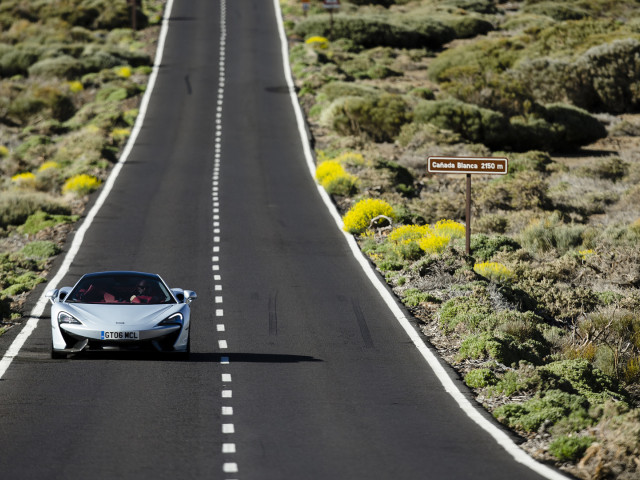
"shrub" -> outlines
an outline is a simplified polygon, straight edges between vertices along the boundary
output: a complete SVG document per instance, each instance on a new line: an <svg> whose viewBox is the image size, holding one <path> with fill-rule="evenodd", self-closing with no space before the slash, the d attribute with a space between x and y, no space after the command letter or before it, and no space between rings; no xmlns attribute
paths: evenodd
<svg viewBox="0 0 640 480"><path fill-rule="evenodd" d="M477 259L487 261L493 257L497 252L512 252L522 248L516 241L509 237L503 235L489 236L485 234L475 234L471 236L470 247L472 255Z"/></svg>
<svg viewBox="0 0 640 480"><path fill-rule="evenodd" d="M330 82L323 86L320 92L320 96L327 99L329 101L333 101L341 97L361 97L376 96L380 95L380 91L370 86L352 82L334 81L336 82Z"/></svg>
<svg viewBox="0 0 640 480"><path fill-rule="evenodd" d="M500 148L505 145L509 138L509 124L507 119L500 113L451 99L444 100L424 101L419 103L414 110L413 122L418 123L431 123L442 129L447 129L457 133L467 140L476 143L483 143L490 147Z"/></svg>
<svg viewBox="0 0 640 480"><path fill-rule="evenodd" d="M78 195L85 195L97 189L101 185L101 181L95 177L85 174L79 174L67 179L62 188L62 193L74 193Z"/></svg>
<svg viewBox="0 0 640 480"><path fill-rule="evenodd" d="M3 283L8 286L3 289L0 293L7 296L13 296L33 290L38 284L47 281L33 272L27 272L16 276L8 276Z"/></svg>
<svg viewBox="0 0 640 480"><path fill-rule="evenodd" d="M482 299L472 294L472 296L458 297L451 299L444 303L440 309L438 314L440 327L446 332L450 332L456 329L457 325L464 325L466 330L472 332L487 317L492 313L492 309L488 303Z"/></svg>
<svg viewBox="0 0 640 480"><path fill-rule="evenodd" d="M616 113L635 112L640 106L640 92L637 87L636 79L640 76L640 40L628 38L607 43L590 49L581 56L575 63L576 81L572 88L567 88L567 93L572 101L577 105L590 110L598 110Z"/></svg>
<svg viewBox="0 0 640 480"><path fill-rule="evenodd" d="M569 461L574 462L581 458L588 447L596 440L594 437L586 436L569 436L563 435L553 440L549 446L549 452L561 461Z"/></svg>
<svg viewBox="0 0 640 480"><path fill-rule="evenodd" d="M62 250L54 242L48 241L34 241L27 244L21 249L20 253L29 259L44 260L57 254Z"/></svg>
<svg viewBox="0 0 640 480"><path fill-rule="evenodd" d="M359 97L349 97L342 99L341 103L333 106L332 112L332 127L339 133L345 135L365 135L377 142L392 142L398 134L403 124L407 123L410 117L407 111L407 103L398 95L384 94L379 96L363 98Z"/></svg>
<svg viewBox="0 0 640 480"><path fill-rule="evenodd" d="M423 303L429 302L434 303L441 303L440 299L429 293L414 288L406 290L403 295L403 303L408 306L415 307Z"/></svg>
<svg viewBox="0 0 640 480"><path fill-rule="evenodd" d="M592 365L587 360L579 359L563 360L553 362L539 368L539 373L543 379L543 383L549 384L553 383L562 387L562 389L571 393L578 393L586 398L593 404L601 404L610 399L621 400L625 399L622 395L618 393L618 385L614 380Z"/></svg>
<svg viewBox="0 0 640 480"><path fill-rule="evenodd" d="M464 376L464 380L467 385L472 388L482 388L493 385L497 382L497 378L495 374L489 369L485 368L481 368L472 370Z"/></svg>
<svg viewBox="0 0 640 480"><path fill-rule="evenodd" d="M316 35L332 39L345 38L364 48L373 48L379 46L385 46L397 48L415 49L420 48L438 48L453 38L452 31L439 23L432 21L422 27L419 31L409 26L397 25L374 17L340 15L334 17L332 27L329 15L318 15L299 22L294 29L295 34L305 38Z"/></svg>
<svg viewBox="0 0 640 480"><path fill-rule="evenodd" d="M69 223L76 222L80 218L76 215L68 215L52 214L42 211L38 211L29 216L21 227L22 232L29 235L35 234L45 228L65 223Z"/></svg>
<svg viewBox="0 0 640 480"><path fill-rule="evenodd" d="M72 56L67 55L63 55L58 57L48 58L39 61L30 66L28 69L29 76L56 77L70 80L79 77L83 72L83 68L81 62Z"/></svg>
<svg viewBox="0 0 640 480"><path fill-rule="evenodd" d="M519 429L528 432L536 432L545 421L553 425L568 416L575 416L590 422L588 412L589 404L584 397L555 390L550 390L542 396L532 399L522 404L508 404L497 408L493 413L498 420L510 427Z"/></svg>
<svg viewBox="0 0 640 480"><path fill-rule="evenodd" d="M535 252L545 252L554 249L562 254L581 245L583 241L583 235L586 229L585 225L579 225L571 224L567 225L563 223L560 216L555 213L543 219L533 221L529 226L525 228L521 234L521 241L524 246Z"/></svg>
<svg viewBox="0 0 640 480"><path fill-rule="evenodd" d="M377 199L364 199L355 204L343 217L344 226L344 230L350 233L360 233L366 230L369 226L372 219L378 216L382 215L393 218L394 216L393 208L385 201Z"/></svg>

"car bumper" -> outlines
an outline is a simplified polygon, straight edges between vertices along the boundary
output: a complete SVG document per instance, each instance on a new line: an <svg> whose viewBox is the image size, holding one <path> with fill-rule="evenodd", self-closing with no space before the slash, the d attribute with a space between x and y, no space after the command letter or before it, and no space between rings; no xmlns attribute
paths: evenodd
<svg viewBox="0 0 640 480"><path fill-rule="evenodd" d="M76 353L86 350L141 350L167 352L167 351L182 352L186 351L188 343L189 331L189 325L177 325L157 326L149 330L115 329L109 331L90 329L83 326L84 325L68 325L52 326L53 340L53 351L63 353Z"/></svg>

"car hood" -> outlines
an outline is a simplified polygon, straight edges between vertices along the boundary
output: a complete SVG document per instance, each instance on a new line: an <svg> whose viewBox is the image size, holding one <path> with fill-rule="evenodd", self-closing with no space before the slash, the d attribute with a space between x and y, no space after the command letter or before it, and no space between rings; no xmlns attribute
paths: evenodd
<svg viewBox="0 0 640 480"><path fill-rule="evenodd" d="M142 305L86 304L63 304L59 306L61 310L65 311L72 315L88 327L103 327L121 325L136 327L146 327L153 326L166 318L170 315L181 310L181 304L159 305Z"/></svg>

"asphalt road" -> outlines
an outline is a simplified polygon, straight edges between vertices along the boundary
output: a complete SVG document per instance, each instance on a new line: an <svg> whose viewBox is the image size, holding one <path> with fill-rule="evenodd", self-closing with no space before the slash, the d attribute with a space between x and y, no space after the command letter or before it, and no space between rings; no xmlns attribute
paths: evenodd
<svg viewBox="0 0 640 480"><path fill-rule="evenodd" d="M134 478L343 479L528 479L541 478L515 461L460 410L443 388L361 270L321 200L307 169L283 72L277 28L272 3L264 0L228 1L222 24L220 3L204 0L175 0L163 61L143 129L108 199L91 226L63 284L71 285L86 271L133 269L160 273L171 286L196 290L200 298L193 304L191 361L185 362L128 354L79 355L66 360L50 360L49 317L44 317L0 382L0 477L16 479ZM213 190L215 130L220 80L220 37L223 23L226 27L219 189ZM0 337L0 350L4 351L19 329ZM213 219L214 197L219 201L219 219Z"/></svg>

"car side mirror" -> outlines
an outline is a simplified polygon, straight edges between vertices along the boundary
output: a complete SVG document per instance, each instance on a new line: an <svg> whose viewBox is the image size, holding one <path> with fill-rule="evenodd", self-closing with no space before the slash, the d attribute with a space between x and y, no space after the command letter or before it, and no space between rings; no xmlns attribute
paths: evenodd
<svg viewBox="0 0 640 480"><path fill-rule="evenodd" d="M196 292L189 290L184 290L184 297L185 303L191 303L193 300L197 299L197 295Z"/></svg>
<svg viewBox="0 0 640 480"><path fill-rule="evenodd" d="M57 300L58 293L58 289L53 289L46 292L45 293L45 298L48 298L52 304L56 302Z"/></svg>

